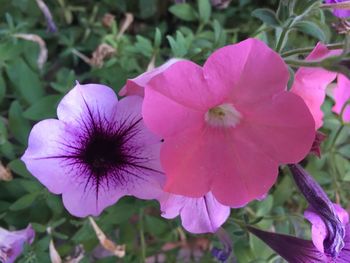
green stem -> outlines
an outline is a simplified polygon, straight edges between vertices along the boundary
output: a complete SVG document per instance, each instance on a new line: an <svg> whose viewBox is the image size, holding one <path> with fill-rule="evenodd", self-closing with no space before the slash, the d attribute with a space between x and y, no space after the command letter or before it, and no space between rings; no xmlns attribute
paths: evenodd
<svg viewBox="0 0 350 263"><path fill-rule="evenodd" d="M321 65L321 61L311 61L299 60L289 59L285 59L285 61L288 65L296 67L322 67Z"/></svg>
<svg viewBox="0 0 350 263"><path fill-rule="evenodd" d="M144 210L142 207L139 212L139 231L141 246L141 258L140 262L143 263L145 262L146 256L146 246L144 230L143 220L144 218Z"/></svg>
<svg viewBox="0 0 350 263"><path fill-rule="evenodd" d="M329 149L332 153L334 147L335 147L336 142L338 138L343 130L345 126L342 124L338 129L335 135L329 148Z"/></svg>
<svg viewBox="0 0 350 263"><path fill-rule="evenodd" d="M289 26L284 28L283 29L277 43L276 48L276 52L280 53L283 48L283 44L285 40L285 38L286 38L289 31Z"/></svg>
<svg viewBox="0 0 350 263"><path fill-rule="evenodd" d="M310 53L316 47L308 47L304 48L301 48L287 51L282 53L281 55L282 57L286 57L301 54ZM344 44L342 43L333 43L335 44L330 44L326 45L327 48L331 50L339 49L343 48Z"/></svg>

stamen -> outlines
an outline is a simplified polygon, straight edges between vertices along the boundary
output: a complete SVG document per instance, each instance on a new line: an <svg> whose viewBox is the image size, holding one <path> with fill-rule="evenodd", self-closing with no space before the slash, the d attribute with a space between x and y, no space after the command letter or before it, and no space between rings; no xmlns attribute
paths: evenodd
<svg viewBox="0 0 350 263"><path fill-rule="evenodd" d="M210 109L208 111L205 115L205 121L212 126L217 127L235 127L239 124L241 117L241 115L232 104L225 103Z"/></svg>

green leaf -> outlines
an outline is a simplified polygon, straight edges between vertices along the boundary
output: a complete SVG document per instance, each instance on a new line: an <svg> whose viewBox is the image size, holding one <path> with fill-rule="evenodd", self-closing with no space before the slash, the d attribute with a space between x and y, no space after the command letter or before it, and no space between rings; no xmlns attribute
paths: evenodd
<svg viewBox="0 0 350 263"><path fill-rule="evenodd" d="M154 43L155 48L159 48L161 43L162 38L162 34L159 28L156 28L155 32Z"/></svg>
<svg viewBox="0 0 350 263"><path fill-rule="evenodd" d="M171 13L180 19L184 20L185 21L196 21L197 19L197 14L193 8L192 7L192 6L186 3L182 3L184 4L176 4L172 6L169 8L169 12Z"/></svg>
<svg viewBox="0 0 350 263"><path fill-rule="evenodd" d="M66 68L61 68L56 74L56 82L52 83L51 84L52 88L61 93L65 93L76 84L75 83L76 78L75 73L73 70Z"/></svg>
<svg viewBox="0 0 350 263"><path fill-rule="evenodd" d="M176 39L175 39L171 36L167 36L171 49L174 55L174 57L186 57L184 56L188 53L190 42L191 41L188 41L180 31L177 31L176 34Z"/></svg>
<svg viewBox="0 0 350 263"><path fill-rule="evenodd" d="M301 22L297 22L294 27L295 28L300 31L313 37L323 42L326 41L326 35L319 25L314 22L310 21L299 21Z"/></svg>
<svg viewBox="0 0 350 263"><path fill-rule="evenodd" d="M26 110L23 114L24 117L28 119L36 121L48 118L51 118L56 116L56 110L58 103L61 99L62 97L59 95L50 95L40 99Z"/></svg>
<svg viewBox="0 0 350 263"><path fill-rule="evenodd" d="M146 230L150 233L154 235L160 235L166 232L167 230L167 223L159 218L151 216L146 216L145 219L145 224Z"/></svg>
<svg viewBox="0 0 350 263"><path fill-rule="evenodd" d="M14 86L20 94L23 99L30 104L35 102L43 96L44 92L43 87L38 75L31 69L23 59L19 58L18 59L10 62L6 68L7 75L11 81Z"/></svg>
<svg viewBox="0 0 350 263"><path fill-rule="evenodd" d="M55 195L49 194L47 198L46 197L46 202L48 206L52 211L53 213L58 215L61 214L64 209L62 203L61 198Z"/></svg>
<svg viewBox="0 0 350 263"><path fill-rule="evenodd" d="M23 209L27 208L32 205L32 204L36 199L38 196L39 192L35 192L37 193L30 193L23 196L13 203L9 208L10 210L15 211L23 210Z"/></svg>
<svg viewBox="0 0 350 263"><path fill-rule="evenodd" d="M46 226L36 223L31 223L31 224L35 231L41 233L45 233L46 231Z"/></svg>
<svg viewBox="0 0 350 263"><path fill-rule="evenodd" d="M17 160L12 160L8 165L11 170L12 171L16 173L16 174L27 178L31 177L31 175L27 169L24 163L19 159L15 159Z"/></svg>
<svg viewBox="0 0 350 263"><path fill-rule="evenodd" d="M31 128L29 121L24 118L23 115L22 109L18 101L14 101L11 105L9 111L9 129L10 131L16 139L24 145L28 144L27 143L27 139L29 132Z"/></svg>
<svg viewBox="0 0 350 263"><path fill-rule="evenodd" d="M2 102L6 94L6 84L4 80L3 76L0 71L0 103Z"/></svg>
<svg viewBox="0 0 350 263"><path fill-rule="evenodd" d="M267 215L271 210L273 206L274 200L272 196L273 195L269 195L268 197L263 200L264 201L259 202L258 208L256 214L256 216L260 217L263 216Z"/></svg>
<svg viewBox="0 0 350 263"><path fill-rule="evenodd" d="M157 0L139 0L139 2L140 16L143 18L148 18L154 15L157 11Z"/></svg>
<svg viewBox="0 0 350 263"><path fill-rule="evenodd" d="M199 17L202 22L205 23L209 22L209 21L211 14L211 5L209 1L210 0L198 0Z"/></svg>
<svg viewBox="0 0 350 263"><path fill-rule="evenodd" d="M0 119L0 145L4 144L7 141L8 135L7 129L3 119L1 117Z"/></svg>
<svg viewBox="0 0 350 263"><path fill-rule="evenodd" d="M1 61L8 61L13 60L18 57L18 56L22 51L19 45L12 42L7 41L7 42L0 43L0 55Z"/></svg>
<svg viewBox="0 0 350 263"><path fill-rule="evenodd" d="M266 8L259 8L261 9L256 9L252 12L252 16L253 16L259 19L267 25L274 27L277 27L281 25L281 24L278 18L277 17L275 12L270 9Z"/></svg>
<svg viewBox="0 0 350 263"><path fill-rule="evenodd" d="M150 58L151 57L153 53L153 49L152 42L148 39L142 36L138 35L136 37L137 41L134 45L135 49L135 51L142 54L146 57Z"/></svg>

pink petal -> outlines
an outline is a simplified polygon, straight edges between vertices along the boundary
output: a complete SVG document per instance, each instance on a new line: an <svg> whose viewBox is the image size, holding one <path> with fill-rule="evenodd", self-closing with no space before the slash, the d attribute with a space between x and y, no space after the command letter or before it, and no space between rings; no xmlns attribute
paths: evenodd
<svg viewBox="0 0 350 263"><path fill-rule="evenodd" d="M164 142L161 152L161 159L167 178L165 190L174 193L197 198L202 196L211 190L220 203L233 207L240 207L254 199L259 198L265 194L276 180L278 169L278 164L267 156L257 147L248 141L243 141L237 136L235 136L235 130L228 131L212 128L207 128L202 131L190 132L185 132L175 138L170 138Z"/></svg>
<svg viewBox="0 0 350 263"><path fill-rule="evenodd" d="M305 68L301 67L296 73L294 82L291 91L296 94L303 98L314 118L317 129L321 127L323 123L323 113L320 106L324 103L326 93L325 92L326 87L335 79L337 73L328 71L324 69L320 68ZM334 54L338 53L338 51L335 52L328 50L326 46L321 43L318 43L314 50L310 54L305 60L320 60Z"/></svg>
<svg viewBox="0 0 350 263"><path fill-rule="evenodd" d="M143 103L142 112L144 120L148 128L158 135L164 137L170 136L184 130L199 127L204 124L204 113L189 107L181 104L162 94L152 88L147 88L145 92L145 99Z"/></svg>
<svg viewBox="0 0 350 263"><path fill-rule="evenodd" d="M213 93L217 93L222 97L228 98L237 106L248 104L253 104L256 102L267 99L276 93L285 90L289 76L288 70L286 65L280 56L261 41L256 39L251 38L234 45L229 45L218 50L211 55L206 62L203 69L206 80Z"/></svg>
<svg viewBox="0 0 350 263"><path fill-rule="evenodd" d="M33 128L29 136L28 147L22 158L25 163L28 170L43 184L52 192L56 194L62 193L70 182L71 169L66 165L62 165L63 159L61 158L49 158L52 157L66 155L64 144L70 141L68 140L74 137L73 131L69 130L67 125L60 121L52 119L48 119L37 123Z"/></svg>
<svg viewBox="0 0 350 263"><path fill-rule="evenodd" d="M82 85L77 83L75 87L62 99L58 106L57 111L58 119L62 120L62 121L76 125L78 121L81 121L81 116L85 116L88 112L88 105L91 111L92 109L94 114L98 112L101 116L113 116L115 112L115 106L118 102L117 97L114 91L110 88L106 86L98 84L92 84ZM78 123L79 127L82 123Z"/></svg>
<svg viewBox="0 0 350 263"><path fill-rule="evenodd" d="M334 99L336 103L335 104L332 110L336 113L340 114L346 102L349 101L350 97L350 81L346 76L339 74L338 77L337 86L334 90ZM346 122L350 122L350 105L347 105L343 115L343 120Z"/></svg>
<svg viewBox="0 0 350 263"><path fill-rule="evenodd" d="M242 112L243 116L242 127L239 131L238 135L250 141L263 152L278 163L297 163L303 159L307 155L311 148L315 137L314 121L305 104L301 98L290 92L283 92L278 95L274 96L272 100L256 104L254 108L246 109L246 112Z"/></svg>
<svg viewBox="0 0 350 263"><path fill-rule="evenodd" d="M144 73L133 79L129 79L124 87L119 91L118 95L122 96L137 95L143 97L144 95L144 88L153 77L163 72L164 71L173 64L181 60L182 59L172 58L160 66L150 71Z"/></svg>
<svg viewBox="0 0 350 263"><path fill-rule="evenodd" d="M221 141L221 145L226 145L221 150L220 154L211 156L213 166L209 168L211 172L218 170L216 175L212 177L212 192L219 202L230 207L242 207L252 200L260 198L265 195L276 181L278 174L278 164L268 155L250 141L246 140L244 136L240 136L240 133L245 131L242 129L236 129L231 136L222 135ZM214 145L209 145L208 151ZM218 165L221 169L217 169Z"/></svg>
<svg viewBox="0 0 350 263"><path fill-rule="evenodd" d="M202 68L196 64L190 61L183 60L175 63L162 73L153 78L148 84L145 93L146 97L148 92L148 87L168 98L174 102L185 107L200 111L205 111L209 108L222 103L225 97L220 87L210 86L207 84L207 80L203 73Z"/></svg>
<svg viewBox="0 0 350 263"><path fill-rule="evenodd" d="M161 203L162 216L166 218L173 218L180 214L181 218L182 224L187 231L198 234L201 233L212 233L216 232L221 225L226 221L229 216L230 212L230 208L219 203L215 198L210 192L203 197L199 198L190 198L182 196L167 194L167 198Z"/></svg>

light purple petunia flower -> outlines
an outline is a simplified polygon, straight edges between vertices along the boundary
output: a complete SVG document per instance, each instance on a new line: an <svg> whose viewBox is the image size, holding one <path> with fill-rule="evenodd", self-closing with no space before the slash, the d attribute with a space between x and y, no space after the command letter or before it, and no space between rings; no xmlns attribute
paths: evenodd
<svg viewBox="0 0 350 263"><path fill-rule="evenodd" d="M309 220L312 225L312 241L302 239L290 236L260 230L252 227L248 227L249 231L261 239L280 255L289 262L298 263L314 263L318 262L335 263L343 263L350 262L350 231L349 216L347 212L337 204L333 204L317 182L299 165L288 165L291 171L296 184L309 203L309 207L306 211L304 215Z"/></svg>
<svg viewBox="0 0 350 263"><path fill-rule="evenodd" d="M14 262L17 257L22 253L23 249L25 243L30 244L34 241L35 233L30 224L26 229L17 231L12 231L12 232L5 230L7 229L0 228L0 262L5 263L10 263Z"/></svg>
<svg viewBox="0 0 350 263"><path fill-rule="evenodd" d="M180 216L184 228L189 232L198 234L203 233L213 233L217 231L222 224L226 221L230 214L230 207L220 204L210 192L203 197L199 198L191 198L173 194L165 193L158 199L161 205L162 215L164 218L171 219Z"/></svg>
<svg viewBox="0 0 350 263"><path fill-rule="evenodd" d="M122 196L131 195L143 199L152 199L158 196L164 176L161 171L159 160L159 155L161 140L146 129L142 121L141 112L142 97L136 96L131 96L118 101L117 97L113 90L106 86L95 84L82 85L78 84L65 96L59 104L57 110L58 119L50 119L42 121L35 125L30 133L28 147L22 158L30 172L53 193L62 194L63 202L68 211L75 216L82 217L89 215L99 215L103 209L117 202Z"/></svg>
<svg viewBox="0 0 350 263"><path fill-rule="evenodd" d="M334 15L340 18L346 18L350 17L350 10L340 9L334 9L333 12ZM330 4L334 4L344 2L350 2L349 0L325 0L325 3Z"/></svg>

